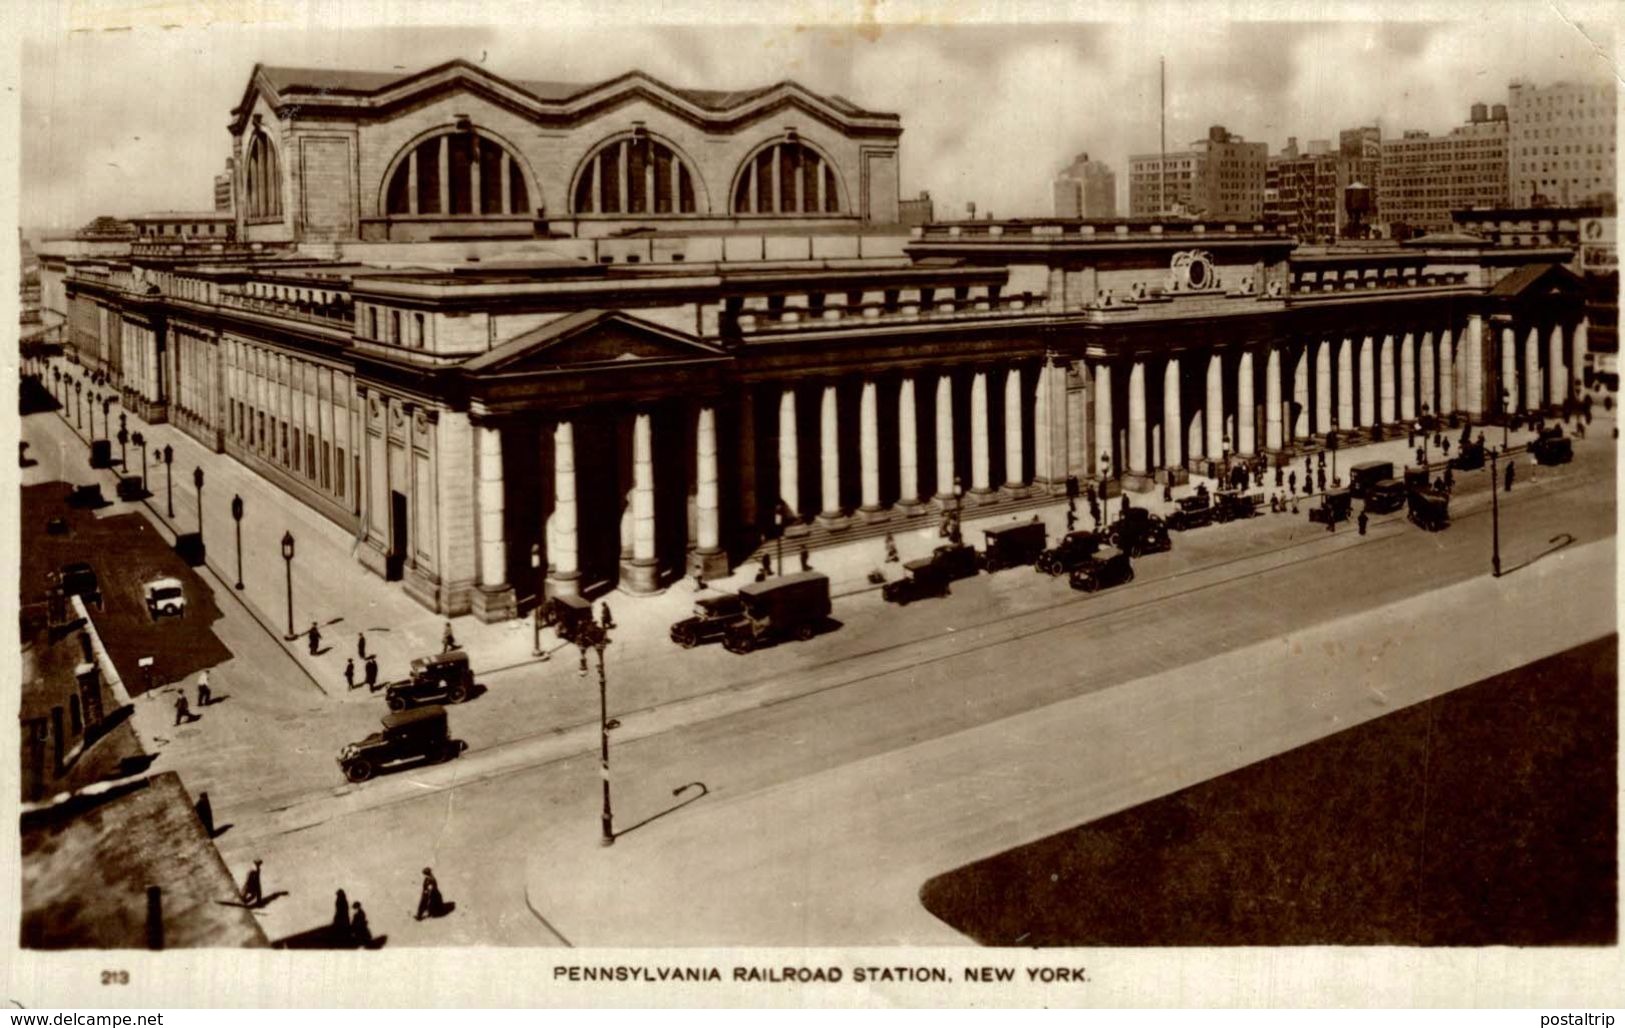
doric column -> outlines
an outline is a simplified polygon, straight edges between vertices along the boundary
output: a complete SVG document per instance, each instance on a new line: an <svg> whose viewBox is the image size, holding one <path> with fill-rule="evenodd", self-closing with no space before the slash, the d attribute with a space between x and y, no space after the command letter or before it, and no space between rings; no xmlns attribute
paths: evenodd
<svg viewBox="0 0 1625 1028"><path fill-rule="evenodd" d="M696 516L697 548L700 554L708 555L719 550L719 516L716 420L714 407L703 403L698 410L696 432L697 481L696 498Z"/></svg>
<svg viewBox="0 0 1625 1028"><path fill-rule="evenodd" d="M1437 409L1440 414L1451 414L1456 408L1454 361L1454 351L1452 333L1449 329L1441 330L1438 341L1438 402Z"/></svg>
<svg viewBox="0 0 1625 1028"><path fill-rule="evenodd" d="M1414 332L1405 332L1402 337L1400 347L1400 404L1399 417L1408 423L1413 422L1416 416L1416 361Z"/></svg>
<svg viewBox="0 0 1625 1028"><path fill-rule="evenodd" d="M1315 361L1316 387L1314 432L1323 435L1331 430L1333 389L1332 363L1333 357L1333 342L1323 339L1310 344L1314 347Z"/></svg>
<svg viewBox="0 0 1625 1028"><path fill-rule="evenodd" d="M1341 429L1345 431L1356 427L1354 399L1354 360L1355 340L1346 336L1342 341L1338 354L1338 406L1335 424Z"/></svg>
<svg viewBox="0 0 1625 1028"><path fill-rule="evenodd" d="M560 420L555 426L553 435L554 453L554 505L548 554L550 587L553 594L576 595L579 588L576 487L573 424L567 420Z"/></svg>
<svg viewBox="0 0 1625 1028"><path fill-rule="evenodd" d="M1419 407L1424 406L1431 412L1439 414L1441 407L1435 388L1435 356L1434 335L1430 330L1422 334L1419 353Z"/></svg>
<svg viewBox="0 0 1625 1028"><path fill-rule="evenodd" d="M860 398L860 455L861 505L864 512L873 513L880 511L879 460L879 439L877 386L873 380L866 380L862 384Z"/></svg>
<svg viewBox="0 0 1625 1028"><path fill-rule="evenodd" d="M1538 328L1531 325L1526 337L1524 351L1525 364L1524 389L1525 410L1531 412L1538 411L1542 405L1542 383L1539 359L1540 341Z"/></svg>
<svg viewBox="0 0 1625 1028"><path fill-rule="evenodd" d="M1138 359L1131 362L1128 383L1128 470L1137 475L1145 475L1149 469L1147 457L1147 429L1145 383L1145 361Z"/></svg>
<svg viewBox="0 0 1625 1028"><path fill-rule="evenodd" d="M1501 334L1501 390L1504 396L1491 397L1491 408L1498 413L1515 409L1519 403L1517 345L1514 330L1510 325L1503 328Z"/></svg>
<svg viewBox="0 0 1625 1028"><path fill-rule="evenodd" d="M1004 397L1005 476L1007 489L1020 489L1025 485L1022 410L1021 371L1019 366L1012 366L1006 371Z"/></svg>
<svg viewBox="0 0 1625 1028"><path fill-rule="evenodd" d="M1268 350L1266 360L1265 385L1266 447L1272 451L1280 450L1283 446L1281 385L1281 363L1279 349L1272 344Z"/></svg>
<svg viewBox="0 0 1625 1028"><path fill-rule="evenodd" d="M796 393L794 387L785 387L781 393L779 410L778 459L779 485L780 498L794 516L800 517L798 450L798 434L796 407Z"/></svg>
<svg viewBox="0 0 1625 1028"><path fill-rule="evenodd" d="M1253 353L1249 350L1243 350L1239 357L1237 375L1237 452L1243 456L1253 456L1256 450L1255 430L1256 414Z"/></svg>
<svg viewBox="0 0 1625 1028"><path fill-rule="evenodd" d="M913 375L905 375L900 383L898 405L899 447L899 505L906 508L916 505L919 501L917 432L915 382Z"/></svg>
<svg viewBox="0 0 1625 1028"><path fill-rule="evenodd" d="M1394 371L1395 341L1393 334L1385 334L1379 347L1379 383L1378 392L1380 404L1380 424L1391 424L1396 420Z"/></svg>
<svg viewBox="0 0 1625 1028"><path fill-rule="evenodd" d="M1573 351L1573 364L1570 370L1572 377L1574 393L1583 397L1585 388L1584 370L1588 361L1589 343L1588 339L1589 325L1588 319L1582 318L1572 333Z"/></svg>
<svg viewBox="0 0 1625 1028"><path fill-rule="evenodd" d="M1223 371L1221 354L1216 350L1210 353L1207 370L1207 394L1205 408L1207 423L1206 453L1209 459L1220 458L1224 449Z"/></svg>
<svg viewBox="0 0 1625 1028"><path fill-rule="evenodd" d="M1293 398L1297 413L1289 432L1290 437L1297 439L1306 438L1310 433L1310 348L1311 344L1303 344L1298 347L1294 364Z"/></svg>
<svg viewBox="0 0 1625 1028"><path fill-rule="evenodd" d="M985 370L976 370L973 375L970 401L972 465L972 492L987 493L990 489L989 450L989 400Z"/></svg>
<svg viewBox="0 0 1625 1028"><path fill-rule="evenodd" d="M1115 467L1101 469L1098 463L1101 452L1110 455L1114 452L1113 444L1115 436L1112 402L1111 365L1105 362L1094 364L1094 418L1095 428L1092 458L1096 463L1098 473L1110 473L1121 470Z"/></svg>
<svg viewBox="0 0 1625 1028"><path fill-rule="evenodd" d="M480 554L479 570L481 587L490 588L503 586L506 578L504 534L504 490L501 430L494 425L478 423L475 428L478 448L478 491Z"/></svg>
<svg viewBox="0 0 1625 1028"><path fill-rule="evenodd" d="M821 517L828 519L840 518L843 513L840 494L840 467L838 437L838 413L837 390L835 383L829 383L823 386L820 414Z"/></svg>
<svg viewBox="0 0 1625 1028"><path fill-rule="evenodd" d="M950 374L946 371L939 373L936 388L936 437L935 442L937 473L936 489L938 498L944 501L951 501L954 496L955 464L953 418L952 380Z"/></svg>
<svg viewBox="0 0 1625 1028"><path fill-rule="evenodd" d="M1569 396L1567 371L1564 362L1564 341L1561 322L1552 325L1549 337L1548 364L1548 402L1556 408Z"/></svg>
<svg viewBox="0 0 1625 1028"><path fill-rule="evenodd" d="M1034 423L1033 428L1034 474L1035 485L1042 486L1056 479L1051 466L1053 419L1054 408L1049 393L1053 371L1047 354L1039 366L1034 393Z"/></svg>
<svg viewBox="0 0 1625 1028"><path fill-rule="evenodd" d="M634 590L645 584L636 569L647 568L647 588L654 588L655 542L655 508L651 414L647 411L639 411L635 414L633 426L633 482L632 505L634 528L633 544Z"/></svg>
<svg viewBox="0 0 1625 1028"><path fill-rule="evenodd" d="M1364 336L1360 345L1359 358L1359 385L1360 389L1359 404L1359 426L1370 427L1375 423L1376 409L1376 390L1374 360L1375 342L1372 336Z"/></svg>
<svg viewBox="0 0 1625 1028"><path fill-rule="evenodd" d="M1184 433L1181 405L1181 368L1179 357L1169 356L1164 363L1163 405L1164 466L1169 469L1177 469L1183 466L1182 446Z"/></svg>

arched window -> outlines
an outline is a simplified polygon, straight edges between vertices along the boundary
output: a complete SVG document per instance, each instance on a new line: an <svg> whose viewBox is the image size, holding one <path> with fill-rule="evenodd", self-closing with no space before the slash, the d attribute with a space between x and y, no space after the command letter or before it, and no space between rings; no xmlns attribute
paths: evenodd
<svg viewBox="0 0 1625 1028"><path fill-rule="evenodd" d="M577 214L616 214L665 215L697 212L698 206L694 175L684 160L667 145L639 130L629 135L606 142L584 162L578 175L573 198L573 212Z"/></svg>
<svg viewBox="0 0 1625 1028"><path fill-rule="evenodd" d="M275 217L282 215L282 195L279 164L277 151L263 131L256 130L250 143L245 184L247 217L252 218Z"/></svg>
<svg viewBox="0 0 1625 1028"><path fill-rule="evenodd" d="M385 208L389 215L437 215L494 216L528 214L531 206L526 180L520 162L501 145L472 126L439 134L417 144L397 162L386 191Z"/></svg>
<svg viewBox="0 0 1625 1028"><path fill-rule="evenodd" d="M842 208L838 179L832 166L821 154L790 136L762 148L744 164L734 186L733 211L738 214L840 213Z"/></svg>

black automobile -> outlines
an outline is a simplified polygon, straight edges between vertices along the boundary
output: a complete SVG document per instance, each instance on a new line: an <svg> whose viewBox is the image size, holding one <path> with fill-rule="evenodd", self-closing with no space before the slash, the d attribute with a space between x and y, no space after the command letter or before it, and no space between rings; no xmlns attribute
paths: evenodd
<svg viewBox="0 0 1625 1028"><path fill-rule="evenodd" d="M1449 513L1449 494L1433 490L1412 490L1408 498L1408 519L1427 531L1439 531L1447 528L1450 522Z"/></svg>
<svg viewBox="0 0 1625 1028"><path fill-rule="evenodd" d="M977 555L972 547L961 544L946 544L936 548L931 556L910 561L904 564L904 578L883 585L882 599L904 605L916 599L947 594L952 581L974 576L977 572Z"/></svg>
<svg viewBox="0 0 1625 1028"><path fill-rule="evenodd" d="M1235 490L1221 490L1216 496L1213 509L1213 518L1223 524L1233 520L1251 519L1259 513L1259 496Z"/></svg>
<svg viewBox="0 0 1625 1028"><path fill-rule="evenodd" d="M101 606L101 597L98 575L90 564L85 562L73 562L61 565L58 573L58 580L64 597L81 596L85 602Z"/></svg>
<svg viewBox="0 0 1625 1028"><path fill-rule="evenodd" d="M1112 525L1107 536L1108 543L1134 557L1153 552L1163 552L1171 549L1171 540L1165 522L1145 508L1129 507Z"/></svg>
<svg viewBox="0 0 1625 1028"><path fill-rule="evenodd" d="M1573 457L1572 442L1564 434L1561 428L1554 427L1543 431L1537 439L1530 444L1530 450L1537 462L1542 465L1556 465L1570 462Z"/></svg>
<svg viewBox="0 0 1625 1028"><path fill-rule="evenodd" d="M1365 502L1365 511L1378 514L1395 512L1406 505L1408 493L1412 487L1404 480L1390 478L1373 483L1368 490Z"/></svg>
<svg viewBox="0 0 1625 1028"><path fill-rule="evenodd" d="M466 744L449 737L446 710L440 706L427 706L387 715L381 720L381 731L373 733L358 742L348 744L339 752L338 763L346 779L356 783L365 781L382 770L391 769L407 763L430 764L454 759L466 748Z"/></svg>
<svg viewBox="0 0 1625 1028"><path fill-rule="evenodd" d="M1100 549L1092 558L1085 561L1072 571L1068 581L1072 589L1089 592L1133 581L1134 573L1130 556L1121 550L1108 547Z"/></svg>
<svg viewBox="0 0 1625 1028"><path fill-rule="evenodd" d="M1168 529L1180 531L1206 526L1212 522L1214 514L1210 495L1204 491L1200 491L1193 495L1176 500L1176 509L1170 513L1165 522Z"/></svg>
<svg viewBox="0 0 1625 1028"><path fill-rule="evenodd" d="M1054 576L1069 572L1096 553L1102 543L1096 532L1079 530L1071 532L1064 536L1058 545L1043 552L1034 564L1038 572Z"/></svg>
<svg viewBox="0 0 1625 1028"><path fill-rule="evenodd" d="M985 530L986 543L982 559L983 566L990 573L1006 568L1035 563L1040 554L1046 549L1047 534L1045 525L1035 516L1031 521L1014 525L997 527Z"/></svg>
<svg viewBox="0 0 1625 1028"><path fill-rule="evenodd" d="M1347 520L1351 516L1353 497L1348 489L1327 491L1323 496L1321 505L1310 510L1309 516L1310 522L1331 523Z"/></svg>
<svg viewBox="0 0 1625 1028"><path fill-rule="evenodd" d="M109 505L109 501L104 498L101 485L96 483L69 487L66 503L70 508L83 509L98 509Z"/></svg>
<svg viewBox="0 0 1625 1028"><path fill-rule="evenodd" d="M1475 441L1463 445L1455 458L1451 459L1451 466L1454 470L1461 471L1477 470L1485 466L1486 460L1485 446Z"/></svg>
<svg viewBox="0 0 1625 1028"><path fill-rule="evenodd" d="M742 602L737 594L726 593L711 597L706 597L696 600L692 616L672 624L669 635L673 642L685 648L722 639L729 624L739 619L743 609Z"/></svg>
<svg viewBox="0 0 1625 1028"><path fill-rule="evenodd" d="M553 627L559 638L570 643L576 642L582 626L593 621L593 611L591 602L578 596L556 596L546 599L541 608L541 624Z"/></svg>
<svg viewBox="0 0 1625 1028"><path fill-rule="evenodd" d="M386 703L392 711L402 711L412 707L441 701L460 703L468 699L473 690L474 678L467 653L461 650L450 650L434 656L416 658L411 663L409 679L392 683L385 687Z"/></svg>

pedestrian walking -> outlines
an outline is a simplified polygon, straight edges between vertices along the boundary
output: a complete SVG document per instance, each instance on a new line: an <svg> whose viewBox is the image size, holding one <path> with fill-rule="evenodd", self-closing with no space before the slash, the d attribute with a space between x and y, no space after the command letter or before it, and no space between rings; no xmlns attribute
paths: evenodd
<svg viewBox="0 0 1625 1028"><path fill-rule="evenodd" d="M347 690L352 690L356 686L355 675L355 667L353 658L347 658L344 670L344 674Z"/></svg>
<svg viewBox="0 0 1625 1028"><path fill-rule="evenodd" d="M895 540L892 534L888 531L885 536L884 541L886 555L885 560L886 563L899 563L900 559Z"/></svg>
<svg viewBox="0 0 1625 1028"><path fill-rule="evenodd" d="M357 655L358 659L367 660L367 645L364 632L358 633L357 648Z"/></svg>
<svg viewBox="0 0 1625 1028"><path fill-rule="evenodd" d="M455 649L457 645L450 620L444 623L442 639L442 652L449 652Z"/></svg>
<svg viewBox="0 0 1625 1028"><path fill-rule="evenodd" d="M615 623L608 603L606 601L601 604L601 612L600 623L603 628L607 629L611 629L615 627Z"/></svg>
<svg viewBox="0 0 1625 1028"><path fill-rule="evenodd" d="M365 683L369 690L373 690L376 686L378 677L378 667L376 657L369 655L366 659L364 672L365 678Z"/></svg>
<svg viewBox="0 0 1625 1028"><path fill-rule="evenodd" d="M313 620L307 633L309 652L311 656L317 656L319 651L321 640L321 635L317 623Z"/></svg>
<svg viewBox="0 0 1625 1028"><path fill-rule="evenodd" d="M350 938L351 927L350 908L344 889L337 889L335 897L334 915L332 927L335 934L342 939Z"/></svg>
<svg viewBox="0 0 1625 1028"><path fill-rule="evenodd" d="M1504 476L1505 491L1510 493L1515 477L1515 465L1513 461L1507 460Z"/></svg>
<svg viewBox="0 0 1625 1028"><path fill-rule="evenodd" d="M809 552L805 544L800 547L799 554L800 565L803 572L812 570Z"/></svg>
<svg viewBox="0 0 1625 1028"><path fill-rule="evenodd" d="M208 706L212 701L212 694L209 682L209 672L206 668L200 673L197 685L198 703L199 708Z"/></svg>
<svg viewBox="0 0 1625 1028"><path fill-rule="evenodd" d="M1448 458L1451 445L1449 436L1442 437L1441 448L1446 458Z"/></svg>
<svg viewBox="0 0 1625 1028"><path fill-rule="evenodd" d="M1317 469L1317 478L1318 486L1321 491L1325 491L1326 485L1326 473L1324 467Z"/></svg>
<svg viewBox="0 0 1625 1028"><path fill-rule="evenodd" d="M349 927L350 937L356 946L365 948L373 941L366 915L359 900L351 903L351 914L349 920Z"/></svg>
<svg viewBox="0 0 1625 1028"><path fill-rule="evenodd" d="M1077 518L1076 514L1072 510L1068 510L1065 515L1067 532L1069 533L1075 530Z"/></svg>
<svg viewBox="0 0 1625 1028"><path fill-rule="evenodd" d="M760 556L760 577L756 580L760 581L772 575L772 565L770 556L764 551Z"/></svg>
<svg viewBox="0 0 1625 1028"><path fill-rule="evenodd" d="M1366 511L1362 508L1357 519L1358 534L1364 536L1367 534L1368 518Z"/></svg>
<svg viewBox="0 0 1625 1028"><path fill-rule="evenodd" d="M423 880L420 895L420 901L414 919L420 921L427 917L439 917L443 912L443 900L436 880L430 868L426 867L422 870Z"/></svg>
<svg viewBox="0 0 1625 1028"><path fill-rule="evenodd" d="M1288 477L1288 492L1295 495L1297 490L1297 478L1295 470L1290 473Z"/></svg>
<svg viewBox="0 0 1625 1028"><path fill-rule="evenodd" d="M176 697L175 708L175 726L179 726L184 723L188 723L196 719L196 715L192 715L184 690Z"/></svg>
<svg viewBox="0 0 1625 1028"><path fill-rule="evenodd" d="M257 908L263 900L261 873L262 860L256 858L253 862L253 867L248 874L242 892L242 901L245 906Z"/></svg>

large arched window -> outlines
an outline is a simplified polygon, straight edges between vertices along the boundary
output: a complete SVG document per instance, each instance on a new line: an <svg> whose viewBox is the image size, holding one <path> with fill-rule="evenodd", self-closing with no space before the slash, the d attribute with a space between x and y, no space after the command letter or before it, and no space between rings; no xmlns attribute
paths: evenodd
<svg viewBox="0 0 1625 1028"><path fill-rule="evenodd" d="M500 144L471 126L445 132L420 142L398 160L388 184L385 201L386 213L393 215L444 215L491 216L528 214L530 207L529 191L520 162Z"/></svg>
<svg viewBox="0 0 1625 1028"><path fill-rule="evenodd" d="M250 143L245 176L246 212L249 218L278 217L282 212L282 197L280 171L277 151L263 131L256 130Z"/></svg>
<svg viewBox="0 0 1625 1028"><path fill-rule="evenodd" d="M669 146L639 130L628 135L606 142L583 163L578 174L573 196L573 212L577 214L616 214L661 215L693 213L698 210L698 193L693 173L684 160Z"/></svg>
<svg viewBox="0 0 1625 1028"><path fill-rule="evenodd" d="M733 197L733 212L739 214L840 213L842 209L839 183L834 167L820 154L791 135L762 148L746 161L736 180Z"/></svg>

